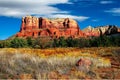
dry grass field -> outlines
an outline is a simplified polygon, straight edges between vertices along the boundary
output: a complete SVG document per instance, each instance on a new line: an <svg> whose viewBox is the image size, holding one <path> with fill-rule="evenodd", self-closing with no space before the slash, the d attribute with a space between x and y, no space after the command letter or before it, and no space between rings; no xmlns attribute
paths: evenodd
<svg viewBox="0 0 120 80"><path fill-rule="evenodd" d="M0 79L62 79L66 80L79 79L120 79L120 47L100 47L96 48L97 47L93 48L59 48L43 49L39 49L21 48L16 48L18 49L12 48L1 48L0 51ZM87 59L89 59L92 63L92 64L89 69L89 71L84 70L84 71L79 70L77 66L76 65L77 61L82 58ZM85 69L84 66L83 69Z"/></svg>

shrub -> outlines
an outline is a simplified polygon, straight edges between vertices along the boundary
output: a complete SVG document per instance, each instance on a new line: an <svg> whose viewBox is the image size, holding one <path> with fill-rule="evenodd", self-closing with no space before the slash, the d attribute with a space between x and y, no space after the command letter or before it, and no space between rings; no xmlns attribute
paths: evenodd
<svg viewBox="0 0 120 80"><path fill-rule="evenodd" d="M32 37L28 37L26 38L28 47L32 47L34 43L34 39L30 38Z"/></svg>
<svg viewBox="0 0 120 80"><path fill-rule="evenodd" d="M26 40L21 38L14 38L11 42L11 47L16 48L18 48L27 47L28 45Z"/></svg>
<svg viewBox="0 0 120 80"><path fill-rule="evenodd" d="M69 38L60 37L60 38L51 39L50 37L46 37L42 38L43 37L33 38L29 37L25 39L21 38L15 38L11 40L8 40L0 41L0 48L5 48L9 47L18 48L28 47L33 48L46 48L61 47L77 47L81 48L86 47L107 47L112 46L110 47L115 46L120 46L120 37L118 36L102 36L98 37L84 38L82 38L78 39L69 37Z"/></svg>
<svg viewBox="0 0 120 80"><path fill-rule="evenodd" d="M9 48L11 46L11 42L8 40L3 40L5 41L0 41L0 48Z"/></svg>
<svg viewBox="0 0 120 80"><path fill-rule="evenodd" d="M43 49L44 48L48 48L52 47L53 42L52 44L53 41L49 38L45 37L47 38L41 38L39 37L34 40L33 48L39 48Z"/></svg>

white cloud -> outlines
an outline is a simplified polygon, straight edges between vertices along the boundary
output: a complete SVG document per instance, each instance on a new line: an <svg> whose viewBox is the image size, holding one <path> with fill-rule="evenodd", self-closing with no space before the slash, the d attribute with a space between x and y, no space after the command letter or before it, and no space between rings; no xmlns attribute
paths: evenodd
<svg viewBox="0 0 120 80"><path fill-rule="evenodd" d="M113 3L113 1L100 1L100 4L109 4Z"/></svg>
<svg viewBox="0 0 120 80"><path fill-rule="evenodd" d="M0 0L0 16L15 17L19 18L19 17L21 18L22 16L31 15L46 17L61 18L66 18L66 17L75 19L81 21L83 21L89 18L90 17L80 16L70 15L70 12L69 11L65 11L61 10L58 8L57 7L53 7L52 5L61 4L71 4L73 3L68 1L70 0L34 0L36 1L32 0Z"/></svg>
<svg viewBox="0 0 120 80"><path fill-rule="evenodd" d="M59 3L68 3L69 2L69 0L36 0L36 1L33 1L33 0L0 0L0 2L2 2L2 3L9 3L9 4L11 3L12 4L12 3L18 3L21 4L22 2L23 4L34 4L34 3L42 3L42 4L59 4ZM9 3L9 2L11 2Z"/></svg>
<svg viewBox="0 0 120 80"><path fill-rule="evenodd" d="M66 14L66 11L62 11L59 9L55 7L49 6L51 5L63 3L67 3L66 4L70 2L67 0L36 0L38 1L30 0L0 0L0 15L3 16L19 17L23 17L22 16L35 14L38 15L36 14L43 15L47 15L55 13L63 13L65 12Z"/></svg>
<svg viewBox="0 0 120 80"><path fill-rule="evenodd" d="M83 16L77 16L73 15L61 14L58 14L54 15L50 15L47 17L54 18L70 18L75 19L81 21L83 21L89 19L89 17Z"/></svg>
<svg viewBox="0 0 120 80"><path fill-rule="evenodd" d="M110 13L111 13L115 16L120 16L120 8L113 8L109 10L104 11Z"/></svg>

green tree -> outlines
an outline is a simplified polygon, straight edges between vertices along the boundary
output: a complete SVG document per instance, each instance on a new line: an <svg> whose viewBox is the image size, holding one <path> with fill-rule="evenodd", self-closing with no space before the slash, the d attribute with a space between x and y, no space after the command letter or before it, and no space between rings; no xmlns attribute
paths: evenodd
<svg viewBox="0 0 120 80"><path fill-rule="evenodd" d="M114 37L114 41L111 42L115 45L113 46L119 46L120 48L120 36L118 37Z"/></svg>
<svg viewBox="0 0 120 80"><path fill-rule="evenodd" d="M27 41L25 39L21 38L14 38L11 42L11 47L16 48L20 48L29 46L27 44Z"/></svg>
<svg viewBox="0 0 120 80"><path fill-rule="evenodd" d="M80 44L80 40L78 39L73 39L73 47L79 47Z"/></svg>
<svg viewBox="0 0 120 80"><path fill-rule="evenodd" d="M3 40L5 41L0 41L0 48L9 48L11 44L10 41L11 40Z"/></svg>
<svg viewBox="0 0 120 80"><path fill-rule="evenodd" d="M26 38L28 46L29 47L33 47L34 41L35 40L30 37L28 37Z"/></svg>
<svg viewBox="0 0 120 80"><path fill-rule="evenodd" d="M90 45L89 44L89 40L84 38L80 38L79 41L79 47L81 48L85 47L89 47Z"/></svg>
<svg viewBox="0 0 120 80"><path fill-rule="evenodd" d="M75 40L72 38L70 37L66 39L67 45L67 47L74 47L75 46L74 42L75 44Z"/></svg>
<svg viewBox="0 0 120 80"><path fill-rule="evenodd" d="M64 37L60 37L59 40L59 47L67 47L67 45L66 41Z"/></svg>
<svg viewBox="0 0 120 80"><path fill-rule="evenodd" d="M54 40L53 38L53 45L52 43L53 47L59 47L59 40L55 38Z"/></svg>
<svg viewBox="0 0 120 80"><path fill-rule="evenodd" d="M104 39L105 43L104 47L105 46L107 47L112 46L111 39L111 37L106 36L104 37L105 41Z"/></svg>
<svg viewBox="0 0 120 80"><path fill-rule="evenodd" d="M45 48L49 48L52 47L53 41L49 38L45 37L47 38L43 38L39 37L35 39L34 43L33 48L43 48L41 49Z"/></svg>
<svg viewBox="0 0 120 80"><path fill-rule="evenodd" d="M90 43L91 47L98 47L99 46L99 42L98 38L94 37L91 39L90 38Z"/></svg>

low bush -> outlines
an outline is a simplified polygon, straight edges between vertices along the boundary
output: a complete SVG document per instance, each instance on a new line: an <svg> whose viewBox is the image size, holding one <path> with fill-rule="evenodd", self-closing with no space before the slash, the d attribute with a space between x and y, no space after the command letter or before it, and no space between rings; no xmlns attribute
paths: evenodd
<svg viewBox="0 0 120 80"><path fill-rule="evenodd" d="M18 48L22 48L26 47L33 48L42 48L40 49L46 48L65 47L77 47L81 48L88 47L110 47L114 46L112 47L117 46L115 47L120 46L120 36L115 37L105 36L100 36L100 37L84 38L76 38L78 39L74 38L76 39L70 38L66 38L62 37L54 39L49 38L45 37L47 38L39 38L41 37L35 38L31 38L29 37L25 39L21 38L16 38L9 40L0 41L0 48L5 48L9 47Z"/></svg>

